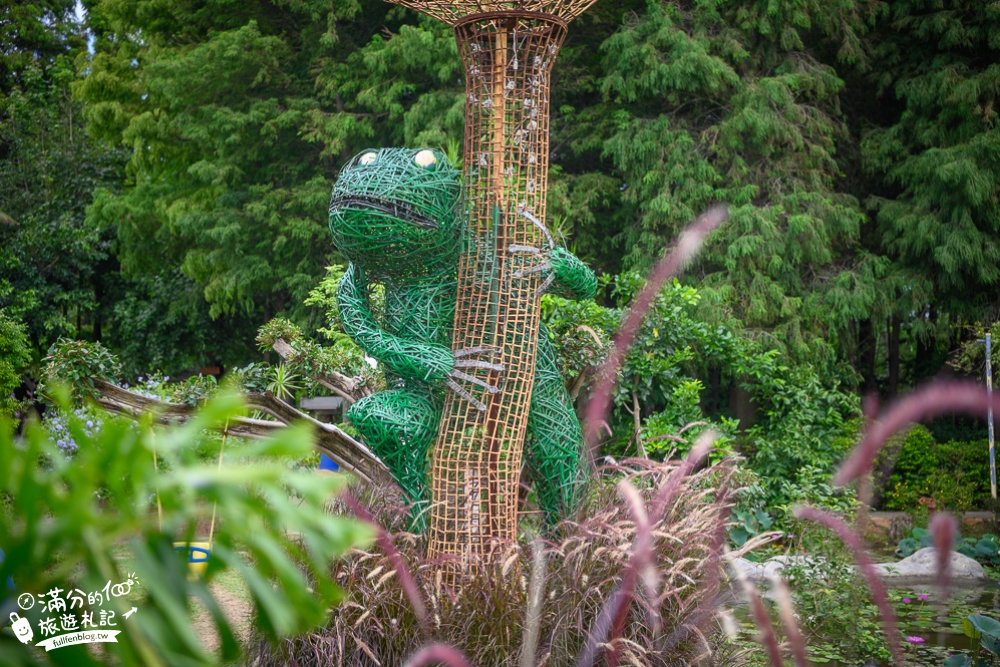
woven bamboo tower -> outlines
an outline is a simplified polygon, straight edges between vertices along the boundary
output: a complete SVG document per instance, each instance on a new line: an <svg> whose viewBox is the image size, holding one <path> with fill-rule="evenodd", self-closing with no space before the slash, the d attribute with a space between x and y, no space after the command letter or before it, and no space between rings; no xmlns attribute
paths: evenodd
<svg viewBox="0 0 1000 667"><path fill-rule="evenodd" d="M464 394L449 391L431 460L431 506L429 524L429 557L446 557L455 566L446 568L453 583L462 571L490 556L491 549L501 542L516 539L519 478L534 375L540 293L546 273L530 270L541 262L536 255L517 249L546 247L544 225L548 166L550 72L569 23L596 0L531 0L501 1L390 0L441 20L454 27L466 76L466 120L464 146L464 193L474 245L464 253L459 269L453 350L478 350L503 366L502 372L485 367L470 372L480 383L466 382ZM492 393L479 387L479 383L500 389Z"/></svg>

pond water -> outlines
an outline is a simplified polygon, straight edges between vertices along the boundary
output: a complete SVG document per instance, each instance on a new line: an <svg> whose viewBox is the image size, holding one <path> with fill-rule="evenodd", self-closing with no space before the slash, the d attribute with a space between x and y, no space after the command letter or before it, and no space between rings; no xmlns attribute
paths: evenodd
<svg viewBox="0 0 1000 667"><path fill-rule="evenodd" d="M924 643L909 643L907 649L912 665L939 667L944 659L957 652L969 650L970 640L964 635L961 624L962 619L971 614L977 613L1000 619L1000 585L992 581L984 588L958 588L954 590L945 604L941 605L935 603L936 590L932 587L916 588L893 591L911 601L907 604L896 600L894 607L899 617L900 629L905 636L923 639ZM926 602L918 598L922 594L929 598Z"/></svg>
<svg viewBox="0 0 1000 667"><path fill-rule="evenodd" d="M961 620L970 614L978 613L1000 620L1000 586L997 581L991 581L981 587L955 587L944 605L937 603L938 593L934 586L920 586L889 590L903 637L914 638L914 642L902 642L907 656L907 667L940 667L945 659L955 653L966 651L970 648L970 641L963 633ZM859 667L864 663L836 660L836 651L816 646L810 648L810 660L812 664L828 667ZM737 618L743 628L754 628L746 607L742 605L735 610ZM888 663L869 662L864 667L891 667ZM850 638L841 638L842 643L849 643ZM776 627L780 627L779 622L775 619Z"/></svg>

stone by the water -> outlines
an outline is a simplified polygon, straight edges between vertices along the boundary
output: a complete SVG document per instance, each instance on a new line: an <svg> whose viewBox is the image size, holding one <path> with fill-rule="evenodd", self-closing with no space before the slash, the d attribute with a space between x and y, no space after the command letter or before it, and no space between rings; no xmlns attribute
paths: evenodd
<svg viewBox="0 0 1000 667"><path fill-rule="evenodd" d="M875 569L882 579L892 586L935 583L937 579L937 558L936 551L932 546L919 550L910 556L897 562L876 564ZM763 583L780 574L784 567L791 563L813 565L817 570L822 571L822 560L803 556L782 556L774 557L762 563L756 563L743 558L733 559L729 565L730 578L735 580L739 572L753 583ZM955 584L967 583L972 584L988 579L983 566L975 560L957 552L951 552L949 576Z"/></svg>
<svg viewBox="0 0 1000 667"><path fill-rule="evenodd" d="M937 553L935 547L927 547L917 551L910 556L894 563L884 563L875 565L875 569L886 582L895 585L902 584L933 583L938 578ZM957 583L967 582L972 583L987 579L983 566L975 560L957 552L950 552L949 574L952 580Z"/></svg>

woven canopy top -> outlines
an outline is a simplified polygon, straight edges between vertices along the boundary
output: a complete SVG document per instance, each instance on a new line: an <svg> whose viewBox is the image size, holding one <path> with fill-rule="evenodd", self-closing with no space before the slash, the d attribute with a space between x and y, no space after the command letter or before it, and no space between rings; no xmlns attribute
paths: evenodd
<svg viewBox="0 0 1000 667"><path fill-rule="evenodd" d="M514 16L528 14L543 15L561 20L564 24L570 22L592 5L597 0L389 0L390 2L410 8L438 19L453 26L481 15L492 15L505 14Z"/></svg>

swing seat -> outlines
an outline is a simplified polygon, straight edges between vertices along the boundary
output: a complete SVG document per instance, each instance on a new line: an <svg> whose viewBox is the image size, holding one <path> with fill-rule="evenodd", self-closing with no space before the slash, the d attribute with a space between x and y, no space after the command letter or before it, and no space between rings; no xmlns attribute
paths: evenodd
<svg viewBox="0 0 1000 667"><path fill-rule="evenodd" d="M185 559L188 565L188 569L189 577L194 579L199 578L204 574L211 551L211 543L206 541L194 541L190 542L173 542L174 550L180 552L185 552Z"/></svg>

